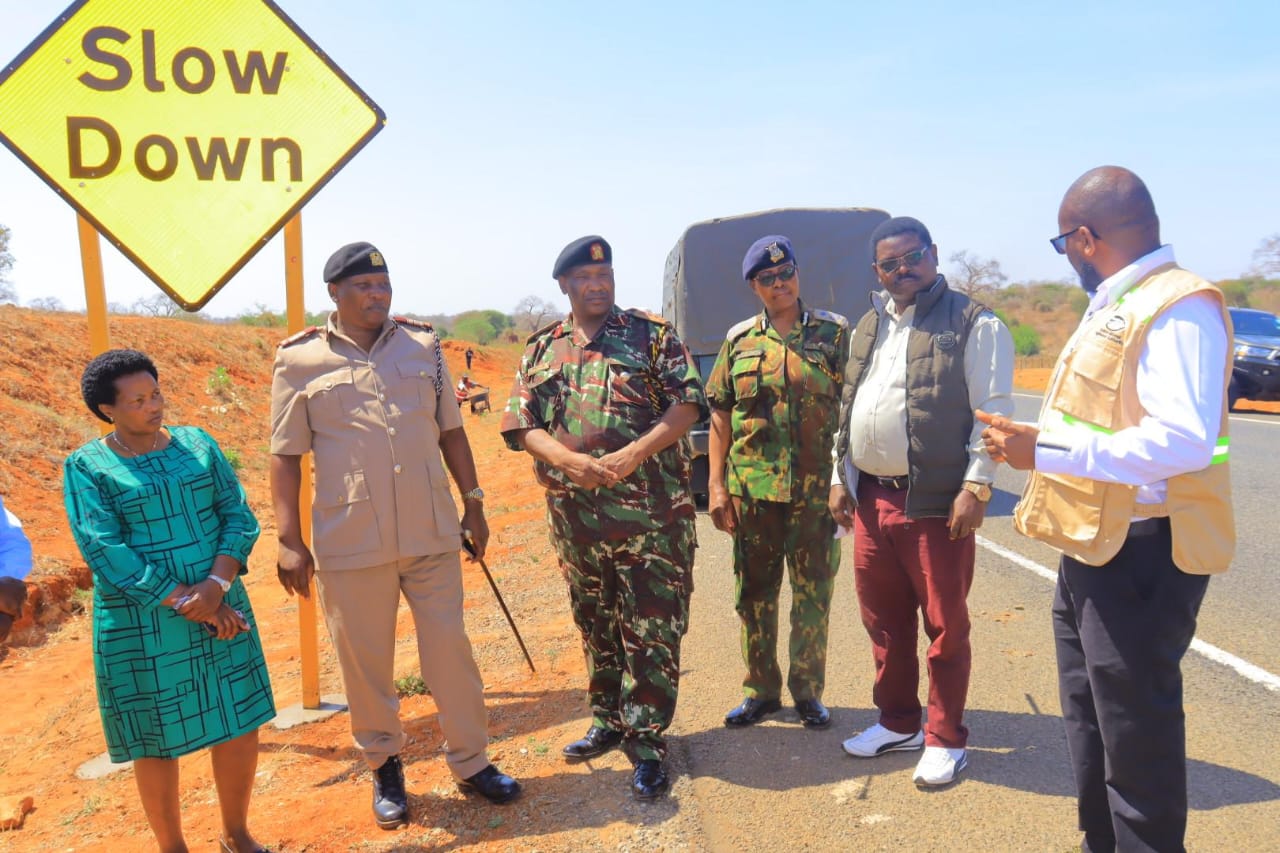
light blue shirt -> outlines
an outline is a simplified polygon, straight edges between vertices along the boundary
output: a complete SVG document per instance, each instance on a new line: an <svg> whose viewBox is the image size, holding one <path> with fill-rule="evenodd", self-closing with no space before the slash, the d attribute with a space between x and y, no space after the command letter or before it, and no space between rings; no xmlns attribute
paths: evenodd
<svg viewBox="0 0 1280 853"><path fill-rule="evenodd" d="M4 500L0 499L0 577L11 577L22 580L28 575L32 567L32 547L22 528L20 520L2 504Z"/></svg>

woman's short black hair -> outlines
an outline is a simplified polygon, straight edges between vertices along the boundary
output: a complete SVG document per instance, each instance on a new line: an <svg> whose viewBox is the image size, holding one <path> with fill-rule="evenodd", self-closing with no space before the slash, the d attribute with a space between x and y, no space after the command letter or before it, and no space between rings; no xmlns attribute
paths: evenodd
<svg viewBox="0 0 1280 853"><path fill-rule="evenodd" d="M91 412L104 422L112 422L100 409L101 405L115 405L118 393L115 383L121 377L147 371L158 382L158 371L151 359L140 351L129 349L113 349L98 355L86 366L81 379L81 390L84 401Z"/></svg>

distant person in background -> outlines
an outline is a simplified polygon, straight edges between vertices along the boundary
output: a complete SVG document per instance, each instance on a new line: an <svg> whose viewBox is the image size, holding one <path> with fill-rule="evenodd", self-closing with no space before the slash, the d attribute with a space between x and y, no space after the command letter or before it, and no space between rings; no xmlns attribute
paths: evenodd
<svg viewBox="0 0 1280 853"><path fill-rule="evenodd" d="M6 639L14 622L21 616L27 595L25 580L32 567L32 549L18 518L6 508L0 498L0 641Z"/></svg>
<svg viewBox="0 0 1280 853"><path fill-rule="evenodd" d="M983 435L992 458L1031 472L1014 517L1017 530L1062 551L1052 613L1063 716L1077 791L1078 822L1086 851L1183 851L1188 804L1181 661L1194 637L1197 617L1211 574L1227 571L1235 546L1228 440L1227 389L1233 366L1231 322L1219 288L1177 265L1172 246L1161 243L1158 217L1148 187L1130 170L1108 165L1088 171L1071 185L1060 204L1053 249L1066 256L1091 299L1086 313L1059 358L1036 425L983 415L990 426ZM1212 718L1206 723L1226 729L1232 722Z"/></svg>
<svg viewBox="0 0 1280 853"><path fill-rule="evenodd" d="M968 730L963 721L971 668L970 620L967 602L975 571L975 531L983 524L997 465L985 452L977 408L1011 415L1014 350L1009 330L990 310L951 288L937 270L938 250L924 224L912 217L896 217L879 224L870 238L874 269L884 290L872 294L872 307L855 326L843 388L836 451L838 483L832 485L829 502L833 518L854 533L854 582L875 665L873 701L879 711L879 722L842 743L846 753L868 759L893 751L924 750L912 778L919 787L950 784L966 766ZM928 713L924 724L919 694L918 626L921 620L927 637Z"/></svg>
<svg viewBox="0 0 1280 853"><path fill-rule="evenodd" d="M518 797L522 787L489 762L484 686L464 624L460 550L466 533L482 558L489 537L475 465L438 338L429 323L390 315L393 290L385 257L369 242L356 242L337 249L323 268L328 292L335 305L324 326L307 329L281 342L273 369L270 481L278 531L277 577L286 591L309 597L313 574L345 686L353 740L373 775L373 812L377 826L390 830L410 822L401 752L408 742L394 680L397 614L402 595L412 615L421 674L437 706L445 757L459 789L501 804ZM311 543L303 541L300 512L301 459L310 451L315 473ZM460 522L446 467L460 490L464 509Z"/></svg>
<svg viewBox="0 0 1280 853"><path fill-rule="evenodd" d="M500 428L508 447L530 453L538 481L545 487L550 537L569 588L571 607L588 661L588 696L593 718L585 736L563 747L570 762L592 758L621 745L633 764L632 795L639 800L661 797L669 790L664 733L671 723L678 695L680 643L687 628L696 535L689 460L679 442L706 407L702 387L689 353L664 319L636 310L617 308L610 245L600 236L587 236L571 242L558 256L551 273L570 300L571 313L530 335Z"/></svg>
<svg viewBox="0 0 1280 853"><path fill-rule="evenodd" d="M124 349L105 352L88 363L81 380L82 397L94 416L115 426L113 431L75 450L64 463L64 496L72 534L94 576L93 641L98 700L111 761L134 761L135 778L146 815L161 851L184 851L177 758L209 746L221 811L222 849L234 853L262 850L248 830L247 820L258 758L258 727L276 716L272 693L253 613L241 576L260 530L234 472L213 438L196 426L164 426L165 404L154 363L140 351Z"/></svg>
<svg viewBox="0 0 1280 853"><path fill-rule="evenodd" d="M741 621L745 699L724 718L726 727L748 726L781 709L782 674L777 660L778 602L785 562L792 594L787 687L804 727L818 729L829 726L831 715L823 703L830 604L840 557L834 524L827 508L840 388L848 352L848 321L841 315L806 307L801 299L798 262L789 239L779 234L758 239L743 257L742 276L762 305L762 312L730 328L705 387L712 411L709 441L709 510L715 527L733 536L737 612Z"/></svg>
<svg viewBox="0 0 1280 853"><path fill-rule="evenodd" d="M472 349L469 346L465 352L465 356L466 368L469 372L470 368L471 370L474 353Z"/></svg>

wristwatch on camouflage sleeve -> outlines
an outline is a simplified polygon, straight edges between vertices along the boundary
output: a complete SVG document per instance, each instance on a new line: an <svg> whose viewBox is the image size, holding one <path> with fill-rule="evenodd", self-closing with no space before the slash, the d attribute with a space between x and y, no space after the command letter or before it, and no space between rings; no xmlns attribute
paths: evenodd
<svg viewBox="0 0 1280 853"><path fill-rule="evenodd" d="M992 490L989 484L970 481L963 481L962 488L971 493L981 502L986 503L992 498Z"/></svg>
<svg viewBox="0 0 1280 853"><path fill-rule="evenodd" d="M468 491L464 492L461 496L464 501L472 501L483 502L484 496L484 492L479 486Z"/></svg>

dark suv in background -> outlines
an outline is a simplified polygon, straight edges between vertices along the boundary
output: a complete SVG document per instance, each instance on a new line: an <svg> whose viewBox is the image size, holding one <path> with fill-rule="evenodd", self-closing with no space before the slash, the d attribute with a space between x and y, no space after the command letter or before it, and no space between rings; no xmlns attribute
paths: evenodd
<svg viewBox="0 0 1280 853"><path fill-rule="evenodd" d="M1228 391L1229 405L1232 409L1239 398L1261 401L1280 400L1280 317L1264 311L1230 307L1229 311L1234 329L1234 364L1232 378Z"/></svg>

